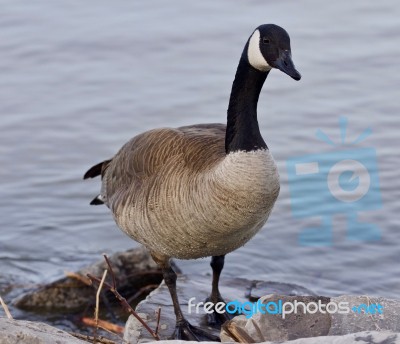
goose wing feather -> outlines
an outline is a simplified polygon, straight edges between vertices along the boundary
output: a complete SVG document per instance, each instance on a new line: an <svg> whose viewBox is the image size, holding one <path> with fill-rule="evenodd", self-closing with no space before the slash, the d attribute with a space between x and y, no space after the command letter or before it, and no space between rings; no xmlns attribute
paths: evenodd
<svg viewBox="0 0 400 344"><path fill-rule="evenodd" d="M108 164L104 174L101 194L106 204L113 209L119 204L130 200L124 198L134 196L134 191L144 187L149 189L154 180L160 180L160 174L168 174L176 163L196 173L200 173L225 157L225 134L226 126L222 124L200 124L176 128L163 128L151 130L138 135L126 143ZM131 192L124 192L129 188Z"/></svg>

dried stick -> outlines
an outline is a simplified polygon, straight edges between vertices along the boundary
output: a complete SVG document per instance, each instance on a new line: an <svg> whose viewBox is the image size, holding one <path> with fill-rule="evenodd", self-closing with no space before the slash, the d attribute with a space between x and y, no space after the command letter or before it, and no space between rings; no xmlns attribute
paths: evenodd
<svg viewBox="0 0 400 344"><path fill-rule="evenodd" d="M97 323L96 320L91 318L85 317L84 316L81 320L83 324L93 327L97 327L102 329L113 334L122 333L123 333L124 329L124 327L112 323L104 320L98 319Z"/></svg>
<svg viewBox="0 0 400 344"><path fill-rule="evenodd" d="M125 298L119 294L116 288L116 282L115 275L111 266L111 264L107 256L105 254L104 257L107 264L111 274L112 275L113 285L111 285L107 282L103 282L103 286L113 293L114 295L121 304L124 309L135 317L151 335L155 340L161 340L157 333L154 332L148 325L136 312L129 304ZM87 273L88 278L101 284L101 280L97 277Z"/></svg>
<svg viewBox="0 0 400 344"><path fill-rule="evenodd" d="M157 320L156 325L155 334L158 334L160 322L161 311L161 307L160 306L156 312L157 314Z"/></svg>
<svg viewBox="0 0 400 344"><path fill-rule="evenodd" d="M13 319L13 318L8 308L8 307L0 296L0 303L3 308L6 315L8 319Z"/></svg>
<svg viewBox="0 0 400 344"><path fill-rule="evenodd" d="M113 286L114 289L116 289L116 280L115 275L110 262L106 254L103 255L103 256L107 264L109 269L112 276Z"/></svg>
<svg viewBox="0 0 400 344"><path fill-rule="evenodd" d="M86 285L90 286L91 285L91 281L86 277L74 272L66 271L64 273L66 277L77 280L81 282Z"/></svg>
<svg viewBox="0 0 400 344"><path fill-rule="evenodd" d="M99 315L100 301L100 297L101 291L103 287L107 274L108 270L104 270L104 272L100 283L96 294L96 301L95 314L95 318L96 328L98 327Z"/></svg>

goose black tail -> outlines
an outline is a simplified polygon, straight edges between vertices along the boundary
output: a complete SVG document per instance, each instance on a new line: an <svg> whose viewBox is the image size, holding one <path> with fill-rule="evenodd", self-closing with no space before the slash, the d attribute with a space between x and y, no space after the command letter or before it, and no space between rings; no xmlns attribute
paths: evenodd
<svg viewBox="0 0 400 344"><path fill-rule="evenodd" d="M100 175L103 175L104 172L111 161L112 160L106 160L93 166L85 173L83 179L94 178Z"/></svg>
<svg viewBox="0 0 400 344"><path fill-rule="evenodd" d="M101 195L97 195L90 203L90 205L100 205L104 204L103 200L101 199Z"/></svg>
<svg viewBox="0 0 400 344"><path fill-rule="evenodd" d="M94 178L101 175L102 178L111 160L106 160L93 166L85 173L83 179ZM100 194L99 193L90 203L90 205L100 205L104 204L104 202Z"/></svg>

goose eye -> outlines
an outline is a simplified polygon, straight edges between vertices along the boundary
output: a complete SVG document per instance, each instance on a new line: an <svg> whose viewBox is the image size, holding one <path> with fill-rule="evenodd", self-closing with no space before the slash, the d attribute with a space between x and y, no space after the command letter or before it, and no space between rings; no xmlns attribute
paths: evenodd
<svg viewBox="0 0 400 344"><path fill-rule="evenodd" d="M271 41L267 38L263 38L263 43L265 44L269 44L270 42Z"/></svg>

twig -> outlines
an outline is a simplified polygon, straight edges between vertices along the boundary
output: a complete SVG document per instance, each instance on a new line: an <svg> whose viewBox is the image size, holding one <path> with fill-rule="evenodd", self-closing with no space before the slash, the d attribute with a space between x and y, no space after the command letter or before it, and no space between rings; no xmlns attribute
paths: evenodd
<svg viewBox="0 0 400 344"><path fill-rule="evenodd" d="M110 262L106 254L103 255L103 256L107 264L109 269L112 276L113 284L113 288L116 289L116 280L115 275Z"/></svg>
<svg viewBox="0 0 400 344"><path fill-rule="evenodd" d="M104 330L113 334L119 333L123 333L124 329L124 327L112 323L104 320L98 319L97 321L94 319L86 317L83 317L81 320L83 324L88 325L86 326L98 327Z"/></svg>
<svg viewBox="0 0 400 344"><path fill-rule="evenodd" d="M103 287L108 270L104 270L102 278L98 287L98 289L96 294L96 298L95 315L94 313L95 319L94 338L94 343L96 343L98 325L99 319L98 320L99 315L100 301L100 297L101 291Z"/></svg>
<svg viewBox="0 0 400 344"><path fill-rule="evenodd" d="M91 285L91 281L85 276L83 276L77 273L68 271L65 271L64 273L66 277L77 280L81 282L86 285L90 286Z"/></svg>
<svg viewBox="0 0 400 344"><path fill-rule="evenodd" d="M156 312L157 314L157 320L156 325L155 334L158 334L160 322L161 311L161 307L160 306Z"/></svg>
<svg viewBox="0 0 400 344"><path fill-rule="evenodd" d="M98 288L96 295L96 303L95 314L96 326L98 322L99 309L100 299L100 294L103 287L108 270L104 270L104 272Z"/></svg>
<svg viewBox="0 0 400 344"><path fill-rule="evenodd" d="M8 307L0 296L0 303L3 308L6 315L8 319L13 319L13 318L8 308Z"/></svg>
<svg viewBox="0 0 400 344"><path fill-rule="evenodd" d="M136 312L129 304L125 298L119 294L119 293L116 288L116 281L114 273L110 263L106 255L104 255L106 261L112 275L113 281L113 286L106 282L103 282L103 286L113 293L114 295L118 300L121 304L124 309L135 317L151 335L154 339L159 340L160 340L160 338L157 333L154 332L148 325ZM101 284L101 280L97 277L90 274L87 274L88 278Z"/></svg>
<svg viewBox="0 0 400 344"><path fill-rule="evenodd" d="M111 291L121 304L124 309L135 317L151 335L151 336L157 340L160 340L160 338L147 324L136 312L129 304L124 297L121 296L118 291L111 286L111 285L106 282L104 282L104 287ZM100 279L90 274L86 275L91 279L97 281L99 284L101 281Z"/></svg>

